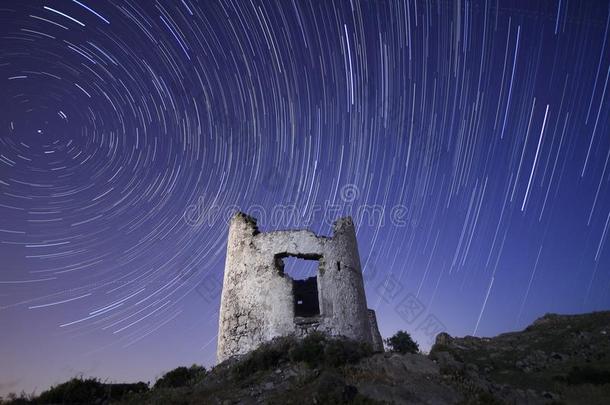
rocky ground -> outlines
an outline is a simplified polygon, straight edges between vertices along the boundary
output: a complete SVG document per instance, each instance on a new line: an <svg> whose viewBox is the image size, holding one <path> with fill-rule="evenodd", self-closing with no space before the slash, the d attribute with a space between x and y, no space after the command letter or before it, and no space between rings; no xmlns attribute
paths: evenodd
<svg viewBox="0 0 610 405"><path fill-rule="evenodd" d="M314 367L281 358L276 364L256 369L246 375L235 376L235 363L224 363L212 370L202 382L192 387L171 390L161 393L152 391L137 398L136 402L162 403L256 404L260 403L283 404L362 403L422 404L610 404L610 311L582 315L545 315L523 331L503 334L493 338L462 337L454 338L446 334L440 334L429 355L413 354L381 353L366 357L353 364L348 363L333 367L323 363Z"/></svg>
<svg viewBox="0 0 610 405"><path fill-rule="evenodd" d="M502 334L492 338L463 337L455 338L443 333L439 335L429 355L388 353L372 354L367 346L351 341L320 336L303 340L283 338L267 344L241 359L224 362L207 372L202 367L180 368L165 375L152 389L123 395L120 400L105 394L85 403L160 404L414 404L610 404L610 311L581 315L546 315L522 331ZM85 383L94 384L95 380L83 381L74 380L64 384L64 391L51 389L47 398L66 398L69 392L83 391ZM18 403L47 403L31 398ZM66 390L70 383L79 389Z"/></svg>
<svg viewBox="0 0 610 405"><path fill-rule="evenodd" d="M562 403L585 404L610 404L610 312L598 312L582 315L564 315L548 314L537 320L523 331L502 334L493 338L479 338L473 337L453 338L446 334L439 334L428 358L439 364L441 372L455 381L462 381L507 403Z"/></svg>
<svg viewBox="0 0 610 405"><path fill-rule="evenodd" d="M149 393L132 398L125 403L145 403L164 404L168 403L201 404L352 404L445 404L460 403L466 397L456 388L446 382L437 364L421 354L398 354L386 353L371 356L354 365L347 365L335 368L325 366L312 368L303 363L282 363L268 370L256 372L242 379L232 375L231 367L211 371L205 381L198 385L190 388L171 389Z"/></svg>

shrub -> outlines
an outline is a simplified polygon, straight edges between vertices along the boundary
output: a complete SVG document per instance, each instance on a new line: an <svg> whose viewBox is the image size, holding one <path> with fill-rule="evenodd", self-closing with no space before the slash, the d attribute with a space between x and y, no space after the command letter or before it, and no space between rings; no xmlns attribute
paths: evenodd
<svg viewBox="0 0 610 405"><path fill-rule="evenodd" d="M238 378L242 379L258 371L270 369L278 364L282 360L286 360L288 351L295 343L294 339L289 337L282 337L263 344L249 354L235 366L234 371Z"/></svg>
<svg viewBox="0 0 610 405"><path fill-rule="evenodd" d="M204 367L194 364L189 368L182 366L170 371L166 373L160 378L156 382L154 386L155 389L164 388L176 388L195 385L205 377L206 371Z"/></svg>
<svg viewBox="0 0 610 405"><path fill-rule="evenodd" d="M410 353L419 353L419 347L417 343L411 338L410 334L404 331L400 330L391 337L385 340L386 345L390 348L391 351L396 352L403 354Z"/></svg>
<svg viewBox="0 0 610 405"><path fill-rule="evenodd" d="M368 344L347 339L343 337L329 337L319 332L315 332L307 336L291 349L289 356L291 361L299 362L300 361L304 362L311 367L316 367L322 365L333 367L338 367L345 364L351 363L355 363L364 357L370 356L373 352L371 347Z"/></svg>
<svg viewBox="0 0 610 405"><path fill-rule="evenodd" d="M109 394L110 399L115 400L125 399L124 398L131 394L135 394L144 393L149 391L149 387L147 383L141 382L136 383L119 383L105 384L108 388Z"/></svg>
<svg viewBox="0 0 610 405"><path fill-rule="evenodd" d="M335 367L350 363L354 363L365 357L372 355L373 351L370 345L340 337L331 337L319 332L314 332L299 341L293 337L286 337L275 339L268 343L264 343L258 348L248 354L245 358L235 365L234 371L238 378L242 379L257 372L275 367L282 362L304 362L310 367L318 367L322 366Z"/></svg>
<svg viewBox="0 0 610 405"><path fill-rule="evenodd" d="M317 367L323 365L331 367L338 367L345 364L358 362L361 358L369 356L373 354L373 350L368 344L340 337L329 337L319 332L315 332L308 335L290 350L289 355L291 361L297 362L301 361L305 363L310 367Z"/></svg>
<svg viewBox="0 0 610 405"><path fill-rule="evenodd" d="M83 379L81 378L74 378L66 382L52 387L48 390L41 393L37 400L40 403L55 403L72 404L95 403L97 399L102 399L106 398L106 390L103 384L98 380L94 378Z"/></svg>
<svg viewBox="0 0 610 405"><path fill-rule="evenodd" d="M20 397L12 396L11 404L39 403L42 404L74 404L97 403L121 400L131 393L142 393L148 391L148 385L142 382L134 383L109 384L103 383L95 378L82 379L84 378L75 378L44 391L37 397L32 394L28 396L23 392Z"/></svg>
<svg viewBox="0 0 610 405"><path fill-rule="evenodd" d="M313 367L323 362L325 349L326 337L324 334L317 332L313 332L295 344L290 350L288 354L291 361L296 362L304 362L310 366Z"/></svg>
<svg viewBox="0 0 610 405"><path fill-rule="evenodd" d="M365 357L371 356L373 353L372 347L368 344L342 338L340 339L335 339L328 341L324 351L324 360L326 364L332 367L338 367L347 364L353 364Z"/></svg>

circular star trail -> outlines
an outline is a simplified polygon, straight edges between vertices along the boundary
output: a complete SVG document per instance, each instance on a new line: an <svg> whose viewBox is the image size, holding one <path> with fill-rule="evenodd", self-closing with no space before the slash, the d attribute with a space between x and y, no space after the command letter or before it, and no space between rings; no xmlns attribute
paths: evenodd
<svg viewBox="0 0 610 405"><path fill-rule="evenodd" d="M369 305L377 310L382 335L406 328L427 348L434 332L490 334L522 327L544 312L580 312L610 306L610 167L610 16L608 2L354 1L57 1L5 1L0 7L0 108L0 318L3 326L0 379L25 388L48 385L80 372L130 379L152 378L164 369L194 361L213 364L228 218L238 209L257 217L262 230L308 227L320 234L331 234L331 221L346 214L355 217Z"/></svg>

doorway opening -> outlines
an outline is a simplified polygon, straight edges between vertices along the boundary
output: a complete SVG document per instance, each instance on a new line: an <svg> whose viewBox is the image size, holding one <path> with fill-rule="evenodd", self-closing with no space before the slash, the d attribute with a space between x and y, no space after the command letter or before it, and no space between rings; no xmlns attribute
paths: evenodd
<svg viewBox="0 0 610 405"><path fill-rule="evenodd" d="M306 318L315 317L320 315L317 278L319 263L321 256L317 255L308 255L300 256L281 254L276 256L276 261L281 275L288 275L292 281L293 304L295 317L302 318Z"/></svg>

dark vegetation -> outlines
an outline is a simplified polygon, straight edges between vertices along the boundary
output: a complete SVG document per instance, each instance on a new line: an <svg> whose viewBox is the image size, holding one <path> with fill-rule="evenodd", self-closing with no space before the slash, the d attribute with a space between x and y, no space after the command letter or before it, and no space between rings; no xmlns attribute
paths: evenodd
<svg viewBox="0 0 610 405"><path fill-rule="evenodd" d="M190 367L180 367L168 372L158 379L154 385L154 389L167 388L176 388L192 386L201 381L206 376L206 371L204 367L194 364Z"/></svg>
<svg viewBox="0 0 610 405"><path fill-rule="evenodd" d="M512 391L525 392L536 391L542 393L549 403L610 404L610 311L576 315L546 314L522 331L505 333L492 338L480 338L469 336L461 338L453 338L445 334L439 335L429 357L438 362L442 371L452 378L474 380L487 383L478 385L490 385L511 387Z"/></svg>
<svg viewBox="0 0 610 405"><path fill-rule="evenodd" d="M198 383L205 377L206 371L204 367L195 364L190 367L179 367L166 373L157 380L152 390L147 383L141 382L131 384L127 383L104 383L95 378L74 378L64 383L52 387L48 390L44 391L38 396L23 393L19 396L11 394L4 403L16 404L94 404L120 402L136 398L140 395L152 391L158 390L193 386Z"/></svg>
<svg viewBox="0 0 610 405"><path fill-rule="evenodd" d="M414 354L419 352L419 345L411 338L410 334L404 331L400 330L391 337L385 340L386 344L391 351L403 354L410 353L414 353Z"/></svg>
<svg viewBox="0 0 610 405"><path fill-rule="evenodd" d="M343 338L331 338L321 333L313 333L301 340L290 337L283 337L264 344L247 355L244 360L237 364L234 370L236 376L241 379L259 371L267 370L276 366L282 362L303 362L312 368L321 366L334 367L355 363L362 358L373 354L372 348L367 344Z"/></svg>
<svg viewBox="0 0 610 405"><path fill-rule="evenodd" d="M147 383L127 384L106 383L94 378L76 378L53 387L37 396L23 393L19 396L12 394L0 403L23 404L227 404L342 404L417 403L490 404L508 403L605 405L610 403L610 311L579 315L545 315L523 331L507 333L491 338L471 337L456 338L444 333L439 334L429 355L420 354L418 345L406 331L400 331L384 341L389 352L373 354L370 345L315 332L302 339L291 337L277 338L242 357L225 361L208 371L201 366L179 367L164 374L150 387Z"/></svg>
<svg viewBox="0 0 610 405"><path fill-rule="evenodd" d="M183 403L180 397L201 389L202 395L207 395L209 390L200 387L208 380L208 385L215 386L216 380L221 380L224 390L230 386L246 386L257 383L263 374L283 365L302 364L310 373L311 381L305 379L307 383L312 382L307 389L315 395L317 403L324 404L372 404L376 403L359 395L356 388L345 383L339 373L334 370L345 365L357 363L361 359L372 355L373 351L370 345L340 337L330 337L321 333L313 333L303 339L292 337L281 337L264 344L239 360L218 366L213 377L204 367L195 364L189 367L179 367L166 373L156 381L151 389L148 384L142 382L135 384L108 384L94 378L74 378L69 381L53 387L37 396L24 394L20 396L12 395L3 403L18 404L68 404L135 403ZM270 403L283 403L280 398Z"/></svg>
<svg viewBox="0 0 610 405"><path fill-rule="evenodd" d="M148 384L141 382L132 384L122 383L104 383L95 378L84 378L74 378L68 381L52 387L47 390L42 392L39 396L22 394L18 397L12 393L7 399L9 404L92 404L97 403L119 401L130 395L134 395L145 392L149 390Z"/></svg>

